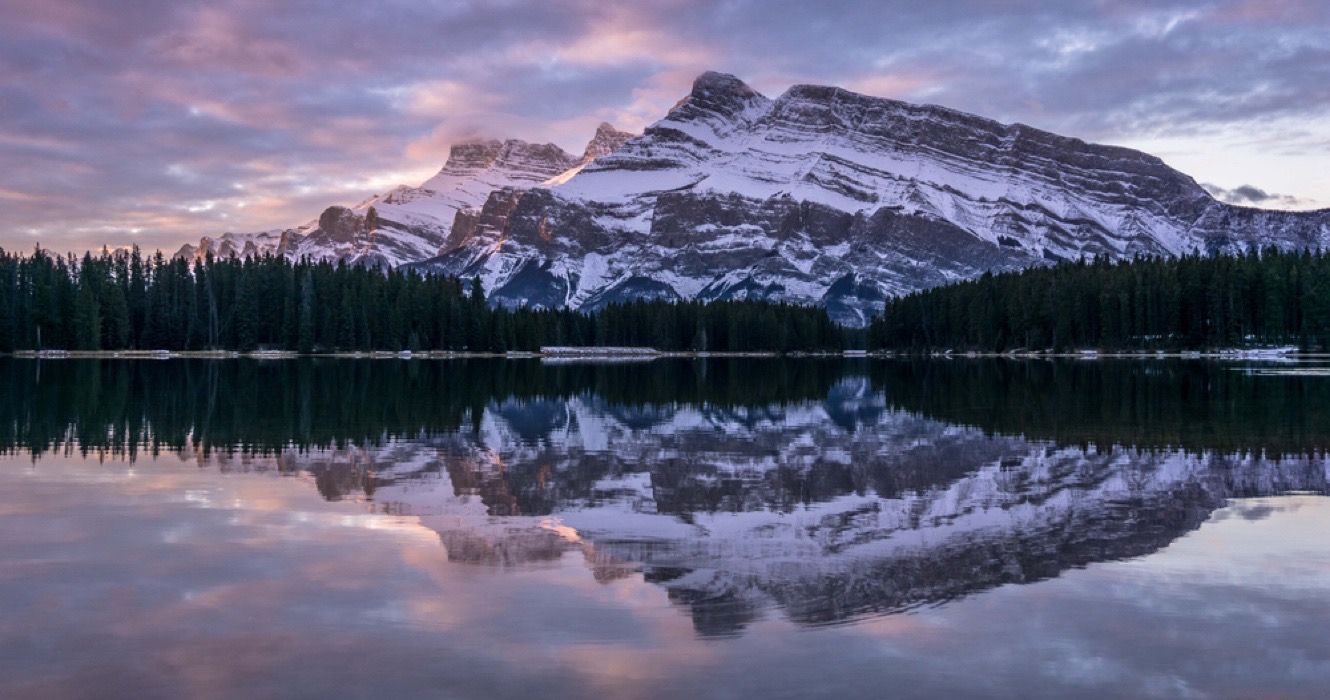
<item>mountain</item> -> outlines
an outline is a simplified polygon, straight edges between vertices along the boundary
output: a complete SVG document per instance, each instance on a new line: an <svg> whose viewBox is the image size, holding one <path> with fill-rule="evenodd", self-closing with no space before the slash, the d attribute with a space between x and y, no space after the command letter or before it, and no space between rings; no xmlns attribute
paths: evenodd
<svg viewBox="0 0 1330 700"><path fill-rule="evenodd" d="M838 321L862 326L888 297L983 274L1088 257L1238 252L1266 246L1294 249L1330 244L1330 212L1266 211L1221 203L1190 178L1151 155L1124 148L1090 144L1018 124L1005 124L949 109L861 95L836 87L797 85L771 100L731 75L709 72L660 120L635 137L603 124L580 160L553 147L510 141L457 146L440 174L418 188L401 188L350 210L334 208L300 229L209 240L180 254L266 252L348 259L481 279L493 304L592 309L630 299L766 299L825 305Z"/></svg>
<svg viewBox="0 0 1330 700"><path fill-rule="evenodd" d="M601 155L611 152L633 135L602 123L580 159L551 144L535 144L513 139L454 144L442 170L418 187L400 186L384 194L371 197L352 207L329 206L318 218L296 228L248 234L226 233L216 238L204 237L198 245L184 245L175 256L200 259L210 253L215 256L283 255L287 257L344 260L350 263L391 267L432 257L446 244L457 213L482 205L491 192L506 187L533 187L558 176L574 172Z"/></svg>
<svg viewBox="0 0 1330 700"><path fill-rule="evenodd" d="M594 307L628 298L773 299L825 304L839 320L860 325L883 298L981 274L1088 256L1233 252L1270 244L1286 248L1324 245L1330 238L1330 212L1267 212L1220 203L1194 181L1155 157L1125 148L1094 145L1018 124L1008 125L944 108L866 96L833 87L798 85L772 101L729 74L705 73L666 117L616 151L561 182L530 190L507 188L492 193L471 226L457 231L444 253L418 267L480 278L497 303Z"/></svg>

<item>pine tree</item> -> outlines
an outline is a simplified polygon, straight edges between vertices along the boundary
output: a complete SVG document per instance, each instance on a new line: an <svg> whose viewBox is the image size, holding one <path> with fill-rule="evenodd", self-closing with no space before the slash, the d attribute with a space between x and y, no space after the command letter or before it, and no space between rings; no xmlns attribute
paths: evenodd
<svg viewBox="0 0 1330 700"><path fill-rule="evenodd" d="M19 287L18 262L0 249L0 354L14 351L19 345L19 323L17 308L21 292Z"/></svg>
<svg viewBox="0 0 1330 700"><path fill-rule="evenodd" d="M300 293L298 328L298 350L303 353L313 352L314 344L314 300L313 277L312 272L306 269L302 277Z"/></svg>
<svg viewBox="0 0 1330 700"><path fill-rule="evenodd" d="M76 339L76 349L90 351L100 350L101 345L101 333L102 321L99 302L94 289L96 281L89 278L89 265L85 262L80 282L74 309L74 320Z"/></svg>

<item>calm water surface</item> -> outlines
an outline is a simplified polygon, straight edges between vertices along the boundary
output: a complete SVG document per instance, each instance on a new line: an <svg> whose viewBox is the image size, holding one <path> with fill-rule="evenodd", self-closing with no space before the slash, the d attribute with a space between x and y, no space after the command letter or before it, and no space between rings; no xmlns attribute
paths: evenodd
<svg viewBox="0 0 1330 700"><path fill-rule="evenodd" d="M0 361L0 697L864 697L1324 697L1330 693L1330 380L1321 366L1190 362L746 360L544 365L539 361Z"/></svg>

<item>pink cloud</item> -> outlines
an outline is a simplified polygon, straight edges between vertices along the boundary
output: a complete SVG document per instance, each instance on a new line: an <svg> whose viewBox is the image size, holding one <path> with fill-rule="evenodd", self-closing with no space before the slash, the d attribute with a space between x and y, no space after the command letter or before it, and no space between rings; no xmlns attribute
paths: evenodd
<svg viewBox="0 0 1330 700"><path fill-rule="evenodd" d="M291 78L305 73L306 61L296 48L297 43L272 40L255 34L250 27L244 26L238 16L215 7L204 7L192 13L186 27L154 39L150 45L150 50L157 61L181 67L207 71L232 71L270 78Z"/></svg>
<svg viewBox="0 0 1330 700"><path fill-rule="evenodd" d="M1213 19L1223 22L1239 24L1296 22L1327 17L1327 5L1319 0L1235 0L1221 7L1212 14Z"/></svg>

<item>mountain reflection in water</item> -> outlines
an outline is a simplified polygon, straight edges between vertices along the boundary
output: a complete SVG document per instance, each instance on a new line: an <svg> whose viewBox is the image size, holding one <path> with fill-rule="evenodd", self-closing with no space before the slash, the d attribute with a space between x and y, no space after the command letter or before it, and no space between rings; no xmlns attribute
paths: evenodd
<svg viewBox="0 0 1330 700"><path fill-rule="evenodd" d="M130 459L171 453L223 472L264 471L309 476L323 499L359 501L372 513L411 517L437 534L448 562L520 569L579 553L599 582L638 577L664 589L702 636L736 636L771 608L797 624L823 625L943 603L1006 584L1039 581L1088 564L1151 554L1198 527L1231 499L1330 490L1325 449L1330 438L1330 383L1314 377L1262 376L1204 362L713 360L606 365L500 361L0 361L0 451L41 456L51 453Z"/></svg>

